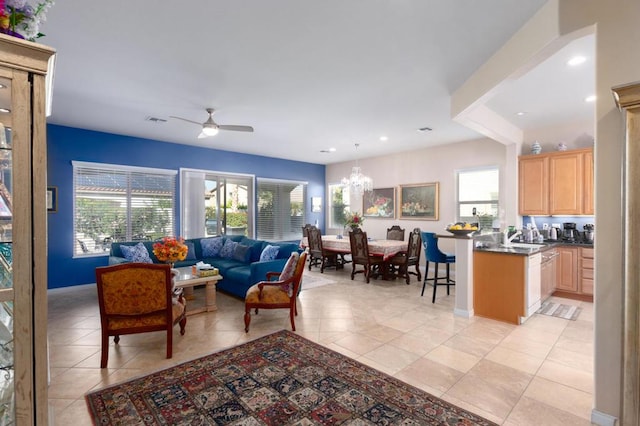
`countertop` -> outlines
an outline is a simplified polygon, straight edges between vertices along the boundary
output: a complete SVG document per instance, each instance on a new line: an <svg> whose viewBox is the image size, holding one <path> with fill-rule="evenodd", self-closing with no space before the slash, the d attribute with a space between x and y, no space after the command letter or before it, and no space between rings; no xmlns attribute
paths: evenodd
<svg viewBox="0 0 640 426"><path fill-rule="evenodd" d="M535 243L537 244L541 244L541 247L526 248L506 247L502 247L500 244L490 243L486 246L475 246L473 251L480 251L498 253L518 255L527 256L548 250L555 247L574 247L593 248L593 244L583 243L570 243L559 241L548 241L543 243Z"/></svg>

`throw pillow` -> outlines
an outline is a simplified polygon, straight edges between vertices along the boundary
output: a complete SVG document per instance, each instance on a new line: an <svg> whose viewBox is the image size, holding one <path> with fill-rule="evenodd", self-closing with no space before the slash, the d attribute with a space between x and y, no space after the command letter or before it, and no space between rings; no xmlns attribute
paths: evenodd
<svg viewBox="0 0 640 426"><path fill-rule="evenodd" d="M233 259L244 263L249 263L250 259L251 249L251 247L239 244L235 247L235 248L233 256Z"/></svg>
<svg viewBox="0 0 640 426"><path fill-rule="evenodd" d="M270 261L275 260L277 256L279 251L279 246L267 245L263 250L260 256L259 261Z"/></svg>
<svg viewBox="0 0 640 426"><path fill-rule="evenodd" d="M224 241L223 237L215 237L213 238L206 238L201 240L202 253L203 257L218 257L223 246Z"/></svg>
<svg viewBox="0 0 640 426"><path fill-rule="evenodd" d="M283 281L289 279L294 276L295 271L298 264L299 258L299 252L292 252L280 275L278 279L279 281ZM288 283L289 284L281 285L281 288L285 291L291 296L292 292L292 284Z"/></svg>
<svg viewBox="0 0 640 426"><path fill-rule="evenodd" d="M222 258L228 259L232 259L235 251L235 249L238 244L238 243L233 241L229 239L227 239L221 249L219 255Z"/></svg>
<svg viewBox="0 0 640 426"><path fill-rule="evenodd" d="M134 246L121 245L120 247L123 255L126 259L132 262L153 263L152 259L150 258L149 253L147 249L142 242L140 242Z"/></svg>
<svg viewBox="0 0 640 426"><path fill-rule="evenodd" d="M185 242L184 244L186 245L188 249L187 254L184 260L197 260L195 251L195 247L194 243L190 242Z"/></svg>

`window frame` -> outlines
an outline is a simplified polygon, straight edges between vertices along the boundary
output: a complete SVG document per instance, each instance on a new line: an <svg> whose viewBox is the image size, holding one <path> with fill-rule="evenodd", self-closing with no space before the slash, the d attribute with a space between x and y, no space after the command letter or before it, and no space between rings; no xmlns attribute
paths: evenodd
<svg viewBox="0 0 640 426"><path fill-rule="evenodd" d="M339 182L334 183L327 184L327 198L328 202L327 223L327 229L341 230L344 229L344 225L341 225L335 222L334 213L334 209L333 194L334 188L343 190L342 191L343 208L345 212L351 212L350 195L350 191L348 187Z"/></svg>
<svg viewBox="0 0 640 426"><path fill-rule="evenodd" d="M255 233L257 239L276 242L287 241L291 241L302 238L302 226L306 224L307 211L310 207L307 195L309 182L305 181L283 179L265 178L257 177L255 184ZM260 197L262 184L274 184L278 186L278 191L282 190L281 185L294 185L297 187L302 185L301 208L300 206L301 215L300 224L291 225L290 234L285 234L286 230L284 226L281 228L279 237L275 235L278 231L277 226L274 226L274 237L266 236L261 228ZM286 216L280 216L279 225L283 225L286 220Z"/></svg>
<svg viewBox="0 0 640 426"><path fill-rule="evenodd" d="M462 216L461 213L462 206L477 205L484 205L488 204L495 205L495 215L492 215L492 221L498 218L500 210L500 167L497 165L491 165L491 166L467 168L465 169L459 169L455 171L456 193L456 220L459 221L476 222L479 218L479 214L482 212L478 212L475 218L471 216ZM463 201L460 201L460 175L466 173L473 173L482 172L485 171L495 171L497 174L497 181L496 185L497 199L479 199Z"/></svg>
<svg viewBox="0 0 640 426"><path fill-rule="evenodd" d="M161 177L170 177L172 182L171 187L165 189L171 194L166 198L171 200L171 207L169 210L169 222L171 229L170 234L175 236L176 228L176 224L177 170L144 167L92 162L72 161L72 186L73 190L72 197L73 204L72 253L72 258L104 257L109 255L109 250L103 248L103 251L98 251L82 252L82 245L78 240L77 236L78 232L78 200L79 196L78 185L78 177L81 169L92 170L97 173L114 174L122 174L126 175L127 186L124 195L120 195L120 198L124 197L126 201L126 221L125 226L127 235L126 240L132 240L133 236L128 235L132 228L132 209L136 207L132 205L132 199L140 198L134 194L133 189L130 183L132 177L137 174Z"/></svg>

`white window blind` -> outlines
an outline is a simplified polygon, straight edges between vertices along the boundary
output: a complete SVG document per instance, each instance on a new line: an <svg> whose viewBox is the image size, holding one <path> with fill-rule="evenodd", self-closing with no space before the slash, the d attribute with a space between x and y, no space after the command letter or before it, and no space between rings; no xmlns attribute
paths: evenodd
<svg viewBox="0 0 640 426"><path fill-rule="evenodd" d="M95 163L73 162L74 208L74 256L102 254L110 249L110 242L154 240L161 237L174 234L176 171L133 167Z"/></svg>
<svg viewBox="0 0 640 426"><path fill-rule="evenodd" d="M301 182L261 179L257 179L258 202L257 211L257 238L272 241L300 240L302 234L302 227L305 223L306 197L307 182Z"/></svg>

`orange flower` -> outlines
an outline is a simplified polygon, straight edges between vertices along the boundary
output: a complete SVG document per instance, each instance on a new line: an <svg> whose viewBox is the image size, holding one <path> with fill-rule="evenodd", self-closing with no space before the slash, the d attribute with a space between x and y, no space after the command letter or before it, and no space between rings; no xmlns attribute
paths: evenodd
<svg viewBox="0 0 640 426"><path fill-rule="evenodd" d="M181 237L163 237L162 240L153 244L153 253L161 262L171 262L171 263L184 260L188 252L188 248L184 243L184 239Z"/></svg>

